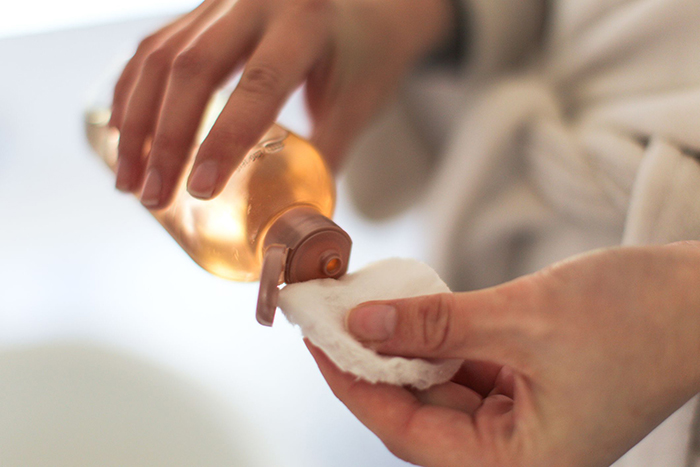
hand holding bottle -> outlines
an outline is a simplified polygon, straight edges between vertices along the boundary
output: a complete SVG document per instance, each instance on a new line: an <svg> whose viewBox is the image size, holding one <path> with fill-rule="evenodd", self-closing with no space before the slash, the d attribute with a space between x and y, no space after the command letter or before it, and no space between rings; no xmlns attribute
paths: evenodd
<svg viewBox="0 0 700 467"><path fill-rule="evenodd" d="M432 296L363 305L348 314L348 329L383 354L430 358L460 358L468 362L451 382L418 394L397 386L367 384L341 372L317 349L310 347L331 389L364 424L377 434L395 455L422 466L582 466L609 465L700 390L700 287L700 246L697 242L637 248L619 248L583 255L499 287L469 293Z"/></svg>
<svg viewBox="0 0 700 467"><path fill-rule="evenodd" d="M344 151L353 137L392 92L407 69L444 40L448 33L449 5L446 0L416 0L409 2L361 0L206 0L199 7L144 39L125 68L115 88L111 124L120 130L117 187L123 191L140 192L142 203L152 209L163 208L172 200L174 190L185 169L202 115L211 95L235 70L244 67L240 82L197 154L188 181L189 193L206 200L219 194L244 156L272 124L286 99L295 88L305 83L313 127L312 141L326 157L331 167L337 167Z"/></svg>

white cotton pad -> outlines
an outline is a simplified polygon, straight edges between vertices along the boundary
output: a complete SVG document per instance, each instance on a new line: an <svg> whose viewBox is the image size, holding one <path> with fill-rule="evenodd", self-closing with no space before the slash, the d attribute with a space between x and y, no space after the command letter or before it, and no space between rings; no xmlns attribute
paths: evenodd
<svg viewBox="0 0 700 467"><path fill-rule="evenodd" d="M396 299L450 292L449 288L429 266L415 260L394 258L375 263L359 271L344 276L338 280L323 279L288 285L282 289L279 296L278 305L291 323L299 326L304 336L323 351L340 369L372 383L380 382L398 385L409 385L421 390L450 380L461 365L461 360L428 360L380 355L358 342L345 328L345 318L348 311L367 301Z"/></svg>

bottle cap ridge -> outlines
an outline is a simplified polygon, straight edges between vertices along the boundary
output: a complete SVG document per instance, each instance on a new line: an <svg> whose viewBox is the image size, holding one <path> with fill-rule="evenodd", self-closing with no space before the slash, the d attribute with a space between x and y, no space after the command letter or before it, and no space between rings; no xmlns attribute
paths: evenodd
<svg viewBox="0 0 700 467"><path fill-rule="evenodd" d="M308 206L299 206L287 211L274 221L265 238L263 247L264 255L256 315L261 324L271 326L277 305L278 286L282 281L288 284L323 278L339 278L347 272L352 242L348 234L336 224L313 208Z"/></svg>

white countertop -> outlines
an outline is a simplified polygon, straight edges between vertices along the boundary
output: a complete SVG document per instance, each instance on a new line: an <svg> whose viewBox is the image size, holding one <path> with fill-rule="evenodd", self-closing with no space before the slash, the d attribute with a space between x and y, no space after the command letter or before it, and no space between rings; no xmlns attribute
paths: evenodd
<svg viewBox="0 0 700 467"><path fill-rule="evenodd" d="M83 137L82 115L89 89L120 54L127 53L161 21L150 19L110 25L0 40L0 363L19 348L42 348L52 342L87 342L150 362L201 388L203 397L210 393L221 399L221 414L235 414L235 421L270 466L404 466L333 397L307 352L298 333L280 316L272 329L259 326L253 318L257 284L238 284L219 279L198 268L135 199L115 192L111 175L89 151ZM388 256L423 257L417 219L411 214L386 225L365 223L349 206L341 186L336 220L355 240L351 269ZM280 119L287 126L302 131L308 126L299 99L293 100ZM0 401L0 466L12 465L3 460L3 425L13 424Z"/></svg>

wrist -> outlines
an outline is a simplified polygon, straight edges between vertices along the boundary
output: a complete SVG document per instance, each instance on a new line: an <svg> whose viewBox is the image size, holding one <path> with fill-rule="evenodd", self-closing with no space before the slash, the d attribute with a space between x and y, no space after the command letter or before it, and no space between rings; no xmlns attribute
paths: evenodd
<svg viewBox="0 0 700 467"><path fill-rule="evenodd" d="M374 0L361 0L359 12L372 10L372 14L362 14L363 19L372 18L376 20L375 29L382 31L388 44L392 49L393 57L410 66L423 60L432 53L442 48L456 38L456 26L454 5L456 0L389 0L378 2Z"/></svg>
<svg viewBox="0 0 700 467"><path fill-rule="evenodd" d="M412 52L415 61L421 60L433 53L447 49L451 49L453 44L457 42L457 23L456 19L457 13L456 4L462 0L420 0L416 5L417 11L410 14L411 20L417 22L415 26L417 34L413 35L414 42ZM412 31L407 31L410 36Z"/></svg>
<svg viewBox="0 0 700 467"><path fill-rule="evenodd" d="M450 23L446 30L446 37L443 38L442 42L432 49L428 55L423 59L421 64L429 68L439 67L442 68L457 68L467 60L468 48L471 42L471 29L468 24L470 18L465 4L463 0L448 0L450 8Z"/></svg>

